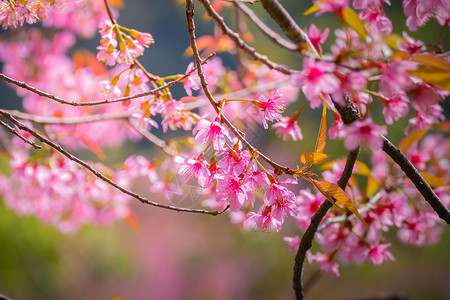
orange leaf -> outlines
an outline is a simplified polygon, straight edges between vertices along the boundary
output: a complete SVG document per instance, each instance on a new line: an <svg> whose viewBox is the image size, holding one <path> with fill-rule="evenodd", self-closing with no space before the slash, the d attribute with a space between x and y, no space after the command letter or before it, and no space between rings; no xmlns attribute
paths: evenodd
<svg viewBox="0 0 450 300"><path fill-rule="evenodd" d="M114 300L124 300L122 298L114 294L113 293Z"/></svg>
<svg viewBox="0 0 450 300"><path fill-rule="evenodd" d="M303 153L300 158L302 164L305 165L315 165L320 164L326 160L329 156L329 155L321 153L316 153L310 152L312 153Z"/></svg>
<svg viewBox="0 0 450 300"><path fill-rule="evenodd" d="M124 219L131 228L136 232L140 232L142 229L142 225L138 217L134 211L130 209L129 213L128 214Z"/></svg>
<svg viewBox="0 0 450 300"><path fill-rule="evenodd" d="M123 0L110 0L108 1L111 6L118 8L122 8L124 5Z"/></svg>
<svg viewBox="0 0 450 300"><path fill-rule="evenodd" d="M80 135L79 138L91 151L99 157L99 159L104 160L106 159L106 157L101 150L101 149L95 141L91 139L86 136L82 135Z"/></svg>
<svg viewBox="0 0 450 300"><path fill-rule="evenodd" d="M415 142L420 140L425 134L428 130L429 129L416 130L418 129L414 130L410 133L402 140L398 146L398 149L403 153L405 153L407 149L411 147Z"/></svg>
<svg viewBox="0 0 450 300"><path fill-rule="evenodd" d="M303 13L304 16L317 12L319 9L320 11L320 6L316 4L313 5L307 10Z"/></svg>
<svg viewBox="0 0 450 300"><path fill-rule="evenodd" d="M363 23L355 11L354 11L350 8L344 8L346 9L342 9L342 17L344 22L357 32L357 33L362 39L365 43L367 37L367 33Z"/></svg>
<svg viewBox="0 0 450 300"><path fill-rule="evenodd" d="M336 184L325 181L320 181L320 184L327 193L331 196L338 202L342 204L344 206L361 220L361 222L367 225L364 221L360 214L358 212L353 202L347 194Z"/></svg>
<svg viewBox="0 0 450 300"><path fill-rule="evenodd" d="M319 133L316 145L316 149L315 152L318 153L323 153L325 147L326 141L327 124L326 123L326 112L327 106L325 102L324 101L324 105L323 109L321 122L320 126Z"/></svg>
<svg viewBox="0 0 450 300"><path fill-rule="evenodd" d="M358 166L357 170L353 173L356 174L364 176L370 176L371 172L369 168L362 162L358 160L354 163Z"/></svg>
<svg viewBox="0 0 450 300"><path fill-rule="evenodd" d="M370 176L368 179L366 190L366 195L369 197L373 196L380 185L380 181L375 178Z"/></svg>
<svg viewBox="0 0 450 300"><path fill-rule="evenodd" d="M422 176L429 185L433 188L441 187L443 186L447 186L447 184L440 178L432 174L425 172L421 173Z"/></svg>
<svg viewBox="0 0 450 300"><path fill-rule="evenodd" d="M72 58L73 63L75 71L86 67L90 68L93 73L98 76L98 75L102 75L106 73L107 69L104 64L97 60L96 56L88 50L82 49L81 50L77 50L73 53Z"/></svg>
<svg viewBox="0 0 450 300"><path fill-rule="evenodd" d="M197 38L196 43L199 52L205 49L214 45L215 44L215 40L214 37L207 35ZM187 56L192 56L193 54L193 52L190 46L184 51L184 55Z"/></svg>

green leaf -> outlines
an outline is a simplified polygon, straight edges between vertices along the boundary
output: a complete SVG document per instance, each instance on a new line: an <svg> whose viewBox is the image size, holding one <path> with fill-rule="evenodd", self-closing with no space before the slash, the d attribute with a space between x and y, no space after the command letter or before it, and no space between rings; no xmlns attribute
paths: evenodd
<svg viewBox="0 0 450 300"><path fill-rule="evenodd" d="M304 16L317 12L319 9L320 11L320 6L316 4L313 5L307 10L303 13Z"/></svg>
<svg viewBox="0 0 450 300"><path fill-rule="evenodd" d="M320 126L319 133L316 145L316 149L315 152L318 153L323 153L326 143L327 124L326 123L326 112L327 106L325 101L324 103L321 122Z"/></svg>
<svg viewBox="0 0 450 300"><path fill-rule="evenodd" d="M440 68L428 65L419 65L416 70L407 71L408 74L415 76L421 79L425 82L429 84L437 86L446 90L450 92L450 73Z"/></svg>
<svg viewBox="0 0 450 300"><path fill-rule="evenodd" d="M320 164L326 160L327 158L328 160L329 155L321 153L316 153L310 152L312 153L303 153L300 158L302 164L305 165L315 165Z"/></svg>
<svg viewBox="0 0 450 300"><path fill-rule="evenodd" d="M367 33L363 23L355 11L354 11L350 8L346 8L342 10L342 13L343 21L348 25L354 30L355 30L365 43L366 40L367 34Z"/></svg>

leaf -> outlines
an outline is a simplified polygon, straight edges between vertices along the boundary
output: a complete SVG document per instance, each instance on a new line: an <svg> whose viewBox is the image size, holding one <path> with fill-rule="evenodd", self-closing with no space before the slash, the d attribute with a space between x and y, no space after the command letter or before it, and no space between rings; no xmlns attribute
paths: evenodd
<svg viewBox="0 0 450 300"><path fill-rule="evenodd" d="M447 72L450 72L450 62L443 58L435 54L429 53L419 53L421 54L417 54L413 55L411 59L414 61L426 64L433 67L443 70Z"/></svg>
<svg viewBox="0 0 450 300"><path fill-rule="evenodd" d="M346 8L342 10L342 15L343 21L359 34L364 42L365 42L367 37L367 33L363 23L355 11L354 11L350 8Z"/></svg>
<svg viewBox="0 0 450 300"><path fill-rule="evenodd" d="M403 153L405 153L407 149L411 147L415 142L420 140L425 134L428 130L429 129L425 129L417 130L418 129L414 130L410 133L402 140L398 146L398 149Z"/></svg>
<svg viewBox="0 0 450 300"><path fill-rule="evenodd" d="M101 149L97 143L93 140L86 136L82 135L80 135L79 138L92 152L98 156L101 161L102 159L102 161L106 159L106 157L101 150Z"/></svg>
<svg viewBox="0 0 450 300"><path fill-rule="evenodd" d="M124 300L122 298L114 294L113 293L114 300Z"/></svg>
<svg viewBox="0 0 450 300"><path fill-rule="evenodd" d="M419 65L416 70L407 71L407 73L413 76L417 77L421 79L425 82L429 84L437 86L446 90L450 92L450 73L440 68L428 65Z"/></svg>
<svg viewBox="0 0 450 300"><path fill-rule="evenodd" d="M355 171L352 173L360 175L365 176L370 176L371 172L369 168L362 162L358 160L355 163L358 167L356 171Z"/></svg>
<svg viewBox="0 0 450 300"><path fill-rule="evenodd" d="M424 172L420 174L422 175L422 176L425 180L433 189L438 187L447 186L447 184L440 178L432 174L425 172Z"/></svg>
<svg viewBox="0 0 450 300"><path fill-rule="evenodd" d="M353 202L347 194L336 184L325 181L320 181L319 183L323 188L325 192L329 194L331 197L344 206L350 211L357 216L359 220L366 225L367 225L357 210ZM326 194L323 195L327 196Z"/></svg>
<svg viewBox="0 0 450 300"><path fill-rule="evenodd" d="M323 153L325 147L326 141L327 124L326 123L326 112L327 106L325 102L324 103L321 122L320 126L319 133L316 145L316 149L315 152L318 153Z"/></svg>
<svg viewBox="0 0 450 300"><path fill-rule="evenodd" d="M394 33L389 35L385 38L385 42L391 49L398 50L398 42L402 42L405 40L399 35Z"/></svg>
<svg viewBox="0 0 450 300"><path fill-rule="evenodd" d="M300 158L302 164L305 165L315 165L320 164L326 160L327 158L328 160L329 155L321 153L316 153L310 152L312 153L303 153Z"/></svg>
<svg viewBox="0 0 450 300"><path fill-rule="evenodd" d="M196 43L198 50L198 51L202 51L202 50L212 46L215 44L215 38L209 35L205 35L198 38L197 37ZM190 46L184 51L184 55L187 56L192 56L193 54L192 48Z"/></svg>
<svg viewBox="0 0 450 300"><path fill-rule="evenodd" d="M303 13L304 16L314 13L320 10L320 6L316 4L313 5L307 10Z"/></svg>
<svg viewBox="0 0 450 300"><path fill-rule="evenodd" d="M375 178L371 176L368 179L366 190L366 195L369 197L373 196L380 185L380 181Z"/></svg>

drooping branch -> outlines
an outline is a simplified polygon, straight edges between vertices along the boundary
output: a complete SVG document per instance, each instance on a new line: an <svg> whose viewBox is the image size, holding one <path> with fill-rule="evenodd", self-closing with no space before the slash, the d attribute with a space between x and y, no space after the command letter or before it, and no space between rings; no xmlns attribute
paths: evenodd
<svg viewBox="0 0 450 300"><path fill-rule="evenodd" d="M297 44L307 43L316 56L320 57L315 48L312 44L309 38L305 32L301 29L290 15L284 8L277 0L260 0L264 8L269 14L271 17L279 26L290 40Z"/></svg>
<svg viewBox="0 0 450 300"><path fill-rule="evenodd" d="M196 43L195 29L194 16L194 4L192 0L186 0L186 7L187 25L190 38L191 47L193 51L197 66L199 66L198 70L198 74L201 82L202 88L208 100L216 112L218 116L220 116L222 121L233 133L249 150L250 152L255 153L273 167L277 173L284 173L291 176L294 172L291 168L283 166L273 161L268 157L262 153L258 151L255 147L248 142L243 135L224 115L220 113L219 103L215 100L208 87L201 65L202 60L199 53Z"/></svg>
<svg viewBox="0 0 450 300"><path fill-rule="evenodd" d="M450 225L450 211L440 199L414 166L404 154L396 147L385 137L383 135L383 151L391 157L397 165L399 165L402 170L411 181L412 181L416 188L439 216L442 219L448 224Z"/></svg>
<svg viewBox="0 0 450 300"><path fill-rule="evenodd" d="M303 267L307 252L312 246L312 242L314 239L318 228L322 220L333 205L329 200L325 200L316 212L311 218L311 222L301 239L301 241L295 259L293 281L293 285L296 295L296 300L304 299L302 280ZM338 182L339 187L344 190L352 174L353 168L359 153L359 148L358 148L349 152L343 173Z"/></svg>
<svg viewBox="0 0 450 300"><path fill-rule="evenodd" d="M30 91L40 96L53 100L62 104L65 104L73 106L91 106L112 103L125 101L143 97L153 95L164 89L171 87L175 85L186 78L195 71L196 71L197 67L196 67L191 70L177 79L152 90L134 95L130 96L113 99L97 100L86 101L80 102L64 99L56 96L47 92L42 91L38 89L23 82L14 79L0 72L0 79ZM211 58L216 54L211 54L202 61L202 64L204 64Z"/></svg>
<svg viewBox="0 0 450 300"><path fill-rule="evenodd" d="M240 1L236 0L231 0L242 12L246 14L249 19L256 25L258 29L262 32L275 44L281 47L290 51L294 52L298 51L299 47L289 41L282 38L279 34L275 32L270 28L262 21L258 17L253 11Z"/></svg>
<svg viewBox="0 0 450 300"><path fill-rule="evenodd" d="M275 63L271 61L268 57L257 52L254 48L250 46L241 39L238 33L235 32L227 26L223 18L212 8L211 3L207 0L199 0L204 7L208 15L214 20L221 30L223 34L227 35L236 45L238 47L243 50L252 57L252 58L261 62L271 69L277 70L285 74L291 74L296 71L291 69L287 66Z"/></svg>
<svg viewBox="0 0 450 300"><path fill-rule="evenodd" d="M221 214L226 211L228 207L222 211L209 211L200 209L196 209L182 208L174 206L161 204L150 200L143 197L138 194L131 191L123 187L107 177L86 162L78 158L70 153L59 145L53 142L42 135L26 126L22 123L16 119L10 114L6 112L0 110L0 115L14 123L18 128L25 131L29 133L43 143L48 145L69 159L75 162L91 172L97 177L120 191L136 199L145 204L169 210L180 212L184 212L202 214L210 215L215 216Z"/></svg>
<svg viewBox="0 0 450 300"><path fill-rule="evenodd" d="M134 122L130 121L130 125L136 129L142 136L151 142L162 150L167 154L171 156L176 155L177 153L173 148L169 147L169 145L163 140L159 138L147 130L143 128Z"/></svg>

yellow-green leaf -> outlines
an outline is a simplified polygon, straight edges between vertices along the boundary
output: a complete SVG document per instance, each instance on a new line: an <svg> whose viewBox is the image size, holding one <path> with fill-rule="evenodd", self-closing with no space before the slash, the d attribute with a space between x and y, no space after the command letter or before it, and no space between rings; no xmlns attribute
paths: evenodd
<svg viewBox="0 0 450 300"><path fill-rule="evenodd" d="M422 176L429 185L433 188L435 188L445 186L447 185L442 179L432 174L424 172L425 173L421 173Z"/></svg>
<svg viewBox="0 0 450 300"><path fill-rule="evenodd" d="M355 11L354 11L350 8L346 8L342 10L342 13L343 21L359 34L364 42L366 41L367 33L363 23Z"/></svg>
<svg viewBox="0 0 450 300"><path fill-rule="evenodd" d="M398 146L398 149L403 153L405 153L407 149L409 149L415 142L420 140L425 134L428 130L428 127L427 129L415 130L414 130L410 133L402 140Z"/></svg>
<svg viewBox="0 0 450 300"><path fill-rule="evenodd" d="M344 206L354 214L366 225L367 225L357 210L353 202L347 194L336 184L325 181L320 181L320 185L324 188L324 190L332 196L336 201L340 203Z"/></svg>
<svg viewBox="0 0 450 300"><path fill-rule="evenodd" d="M413 55L411 59L414 61L426 64L433 67L443 70L447 72L450 72L450 62L436 54L428 53L419 53L421 54L417 54Z"/></svg>
<svg viewBox="0 0 450 300"><path fill-rule="evenodd" d="M380 181L375 178L370 176L368 179L366 190L366 195L369 197L373 196L380 185Z"/></svg>
<svg viewBox="0 0 450 300"><path fill-rule="evenodd" d="M416 70L406 71L411 75L415 76L421 79L425 82L429 84L437 86L446 90L450 92L450 73L440 68L428 65L419 65Z"/></svg>
<svg viewBox="0 0 450 300"><path fill-rule="evenodd" d="M319 133L316 145L316 148L315 152L318 153L323 153L325 147L326 141L327 126L326 121L326 112L327 106L325 101L324 103L321 122L320 126Z"/></svg>
<svg viewBox="0 0 450 300"><path fill-rule="evenodd" d="M326 160L329 156L329 155L321 153L316 153L310 152L312 153L303 153L300 158L302 164L305 165L315 165L320 164Z"/></svg>
<svg viewBox="0 0 450 300"><path fill-rule="evenodd" d="M307 10L303 13L304 16L317 12L319 9L320 11L320 6L316 4L313 5Z"/></svg>
<svg viewBox="0 0 450 300"><path fill-rule="evenodd" d="M371 172L369 168L362 162L358 160L354 163L356 164L358 168L357 169L354 173L359 175L366 176L370 176Z"/></svg>
<svg viewBox="0 0 450 300"><path fill-rule="evenodd" d="M325 187L323 187L320 181L310 178L308 180L313 183L316 187L326 198L329 201L334 205L335 205L340 208L344 208L343 207L339 205L340 204L335 201L334 201L331 195L326 191Z"/></svg>

